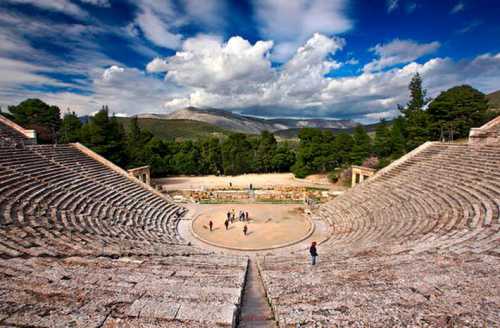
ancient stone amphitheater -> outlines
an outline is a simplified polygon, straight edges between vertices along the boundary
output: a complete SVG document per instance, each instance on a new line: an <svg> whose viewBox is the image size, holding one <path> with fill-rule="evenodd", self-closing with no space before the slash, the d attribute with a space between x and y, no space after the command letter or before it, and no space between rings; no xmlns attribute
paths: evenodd
<svg viewBox="0 0 500 328"><path fill-rule="evenodd" d="M79 144L59 145L38 145L29 137L30 133L2 117L0 123L0 327L238 327L244 292L249 264L248 256L227 254L189 245L178 233L176 226L186 212L167 198ZM472 131L469 144L427 143L359 185L319 208L316 214L329 224L331 233L319 246L320 260L316 267L308 266L307 251L282 251L251 259L257 266L275 319L266 322L283 327L464 327L499 327L500 317L500 117L493 122ZM239 325L257 328L257 319L254 325L247 322Z"/></svg>

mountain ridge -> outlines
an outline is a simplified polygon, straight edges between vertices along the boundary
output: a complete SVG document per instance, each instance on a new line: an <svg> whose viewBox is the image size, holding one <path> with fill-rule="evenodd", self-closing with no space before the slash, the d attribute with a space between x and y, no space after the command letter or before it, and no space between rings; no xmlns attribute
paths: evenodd
<svg viewBox="0 0 500 328"><path fill-rule="evenodd" d="M266 119L242 115L219 109L209 108L204 108L189 107L167 114L157 114L153 113L139 114L137 118L144 118L170 120L174 119L198 121L211 124L218 127L235 132L257 134L265 130L272 132L283 130L307 127L334 129L346 129L354 127L358 124L352 120L312 119L298 119L280 118Z"/></svg>
<svg viewBox="0 0 500 328"><path fill-rule="evenodd" d="M496 109L500 108L500 90L497 90L497 91L487 94L486 97L487 98L489 102L490 108L494 108Z"/></svg>

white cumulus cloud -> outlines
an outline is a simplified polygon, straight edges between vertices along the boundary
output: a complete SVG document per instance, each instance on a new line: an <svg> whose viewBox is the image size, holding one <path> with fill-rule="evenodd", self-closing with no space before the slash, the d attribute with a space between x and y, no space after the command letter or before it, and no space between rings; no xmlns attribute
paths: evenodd
<svg viewBox="0 0 500 328"><path fill-rule="evenodd" d="M225 43L218 37L206 35L201 35L190 39L184 42L181 50L173 56L162 59L156 58L147 65L147 70L151 72L167 71L166 78L181 85L198 88L204 88L208 90L216 90L228 92L228 90L243 92L249 87L240 88L248 83L257 83L268 80L272 76L271 65L267 55L273 44L271 41L258 41L253 45L241 37L232 37Z"/></svg>
<svg viewBox="0 0 500 328"><path fill-rule="evenodd" d="M315 33L319 33L327 35L331 35L341 33L347 31L352 28L353 23L347 16L346 12L348 3L344 0L297 0L293 1L285 0L255 0L254 5L256 12L260 33L267 38L272 39L277 44L273 52L273 59L277 61L283 62L289 59L293 55L297 48L310 38Z"/></svg>
<svg viewBox="0 0 500 328"><path fill-rule="evenodd" d="M374 47L370 49L378 58L365 65L363 69L366 71L371 71L380 70L384 68L399 64L407 63L417 59L425 55L435 52L440 47L440 43L436 41L433 42L420 44L411 40L404 40L396 39L386 44L378 44Z"/></svg>

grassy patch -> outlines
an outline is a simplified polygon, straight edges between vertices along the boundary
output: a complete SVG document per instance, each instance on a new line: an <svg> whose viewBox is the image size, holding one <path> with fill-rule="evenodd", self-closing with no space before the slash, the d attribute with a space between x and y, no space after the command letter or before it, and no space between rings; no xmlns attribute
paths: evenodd
<svg viewBox="0 0 500 328"><path fill-rule="evenodd" d="M326 191L330 190L328 188L318 187L306 187L306 191Z"/></svg>

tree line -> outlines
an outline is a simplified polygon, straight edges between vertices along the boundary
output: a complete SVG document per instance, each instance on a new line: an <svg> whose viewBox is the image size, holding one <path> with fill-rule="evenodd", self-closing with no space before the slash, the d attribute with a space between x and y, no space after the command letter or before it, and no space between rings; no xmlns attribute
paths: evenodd
<svg viewBox="0 0 500 328"><path fill-rule="evenodd" d="M331 131L305 127L298 134L298 144L286 141L278 142L272 133L265 131L258 135L248 135L237 133L227 136L178 141L157 138L150 132L140 128L137 117L130 118L128 126L123 126L114 115L110 115L109 108L105 106L84 124L75 113L69 112L62 117L58 107L48 105L38 99L28 99L15 106L10 106L8 116L19 124L37 131L40 143L59 143L80 142L122 167L129 168L150 164L154 176L222 174L231 175L246 173L293 172L298 178L320 172L334 172L354 164L361 165L367 158L378 157L378 166L382 167L429 140L452 140L467 137L471 127L479 126L494 117L495 113L488 110L488 102L484 94L468 85L457 86L443 92L434 99L427 98L421 77L417 72L409 84L410 100L405 106L398 106L401 115L390 122L382 121L377 125L374 135L370 136L362 125L358 125L351 134L345 132L335 133Z"/></svg>

